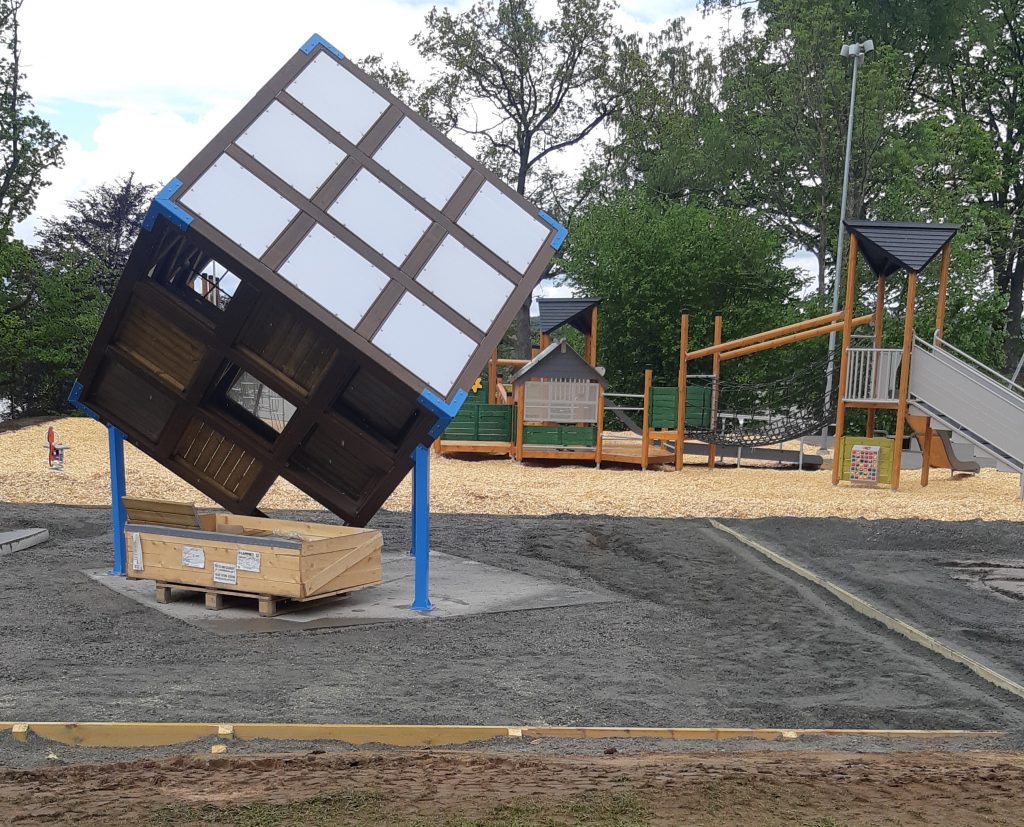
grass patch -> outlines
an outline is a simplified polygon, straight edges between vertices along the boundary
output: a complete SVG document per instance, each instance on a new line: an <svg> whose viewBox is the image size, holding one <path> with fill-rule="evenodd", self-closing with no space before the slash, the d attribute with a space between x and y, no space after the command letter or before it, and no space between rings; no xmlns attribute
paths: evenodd
<svg viewBox="0 0 1024 827"><path fill-rule="evenodd" d="M425 818L409 818L389 810L385 797L378 793L361 792L324 795L288 803L173 805L155 811L148 822L153 827L197 827L201 825L230 825L234 827L366 827L383 824L393 827L584 827L648 827L648 811L639 798L631 794L578 797L565 804L548 806L517 803L498 806L484 815L473 817L447 815Z"/></svg>

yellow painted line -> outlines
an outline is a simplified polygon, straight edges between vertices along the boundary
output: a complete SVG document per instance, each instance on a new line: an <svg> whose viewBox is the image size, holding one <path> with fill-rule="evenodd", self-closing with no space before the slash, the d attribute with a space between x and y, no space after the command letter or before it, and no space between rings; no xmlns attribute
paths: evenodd
<svg viewBox="0 0 1024 827"><path fill-rule="evenodd" d="M911 624L884 611L842 587L712 518L710 524L717 529L730 535L742 543L770 560L829 592L859 613L876 621L923 647L949 660L965 666L983 679L1019 697L1024 699L1024 685L1019 683L931 636Z"/></svg>
<svg viewBox="0 0 1024 827"><path fill-rule="evenodd" d="M227 739L286 741L337 741L355 745L380 744L408 747L447 746L486 741L498 737L522 737L576 739L635 738L670 740L722 740L736 738L754 738L764 740L789 740L808 735L839 737L857 736L933 738L941 737L976 738L1001 737L1004 731L744 728L554 727L387 725L280 723L72 722L0 722L0 733L10 731L15 739L26 740L28 733L67 745L87 747L145 747L181 744L212 736Z"/></svg>

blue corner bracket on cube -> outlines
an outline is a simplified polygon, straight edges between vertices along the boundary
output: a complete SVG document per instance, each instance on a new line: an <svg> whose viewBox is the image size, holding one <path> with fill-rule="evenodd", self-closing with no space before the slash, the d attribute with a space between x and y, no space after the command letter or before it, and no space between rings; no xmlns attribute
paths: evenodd
<svg viewBox="0 0 1024 827"><path fill-rule="evenodd" d="M184 230L193 222L193 217L180 206L169 199L182 187L182 181L176 177L162 189L154 199L143 221L143 228L148 231L153 229L157 218L161 216L167 219L180 230Z"/></svg>
<svg viewBox="0 0 1024 827"><path fill-rule="evenodd" d="M567 228L543 210L539 210L538 213L539 218L554 228L556 232L550 243L555 250L559 249L567 236L568 232Z"/></svg>
<svg viewBox="0 0 1024 827"><path fill-rule="evenodd" d="M345 59L345 55L338 49L331 44L318 34L314 33L301 48L302 52L308 55L318 46L322 46L327 51L331 53L340 59Z"/></svg>
<svg viewBox="0 0 1024 827"><path fill-rule="evenodd" d="M76 380L73 385L68 397L68 402L75 408L90 417L97 420L99 419L98 415L83 403L80 401L83 388L80 382Z"/></svg>
<svg viewBox="0 0 1024 827"><path fill-rule="evenodd" d="M440 436L457 414L468 396L465 390L459 390L451 403L447 403L428 389L424 389L419 396L418 403L424 408L437 417L437 421L429 432L430 439L435 439Z"/></svg>

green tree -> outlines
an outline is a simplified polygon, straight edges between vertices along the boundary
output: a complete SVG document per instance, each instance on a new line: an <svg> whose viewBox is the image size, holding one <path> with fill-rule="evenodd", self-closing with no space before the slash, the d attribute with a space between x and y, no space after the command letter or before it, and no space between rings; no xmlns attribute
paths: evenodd
<svg viewBox="0 0 1024 827"><path fill-rule="evenodd" d="M421 54L435 68L422 97L436 124L476 140L480 158L522 195L530 191L530 181L552 183L553 177L541 175L548 160L558 152L581 142L604 121L614 107L606 80L616 32L611 22L612 0L557 0L557 13L547 20L538 16L533 0L482 0L460 15L435 7L426 16L425 29L412 40ZM529 356L530 341L529 302L518 314L516 333L519 355Z"/></svg>
<svg viewBox="0 0 1024 827"><path fill-rule="evenodd" d="M90 273L100 291L111 296L128 260L132 247L137 237L155 186L136 182L132 173L109 184L100 185L67 202L67 214L59 218L46 218L41 223L38 248L42 261L49 266L66 266L70 261Z"/></svg>
<svg viewBox="0 0 1024 827"><path fill-rule="evenodd" d="M623 192L608 203L592 207L576 221L563 265L573 284L585 295L601 298L601 359L613 388L635 390L641 385L644 366L650 365L658 382L674 384L679 358L679 316L684 309L691 315L691 350L711 343L714 311L724 312L727 339L743 336L795 320L805 309L798 297L800 283L797 273L783 265L785 246L779 233L764 228L753 218L735 210L650 199L641 191ZM744 360L745 379L756 379L764 366L759 360Z"/></svg>
<svg viewBox="0 0 1024 827"><path fill-rule="evenodd" d="M51 128L48 123L33 111L31 98L22 87L21 46L19 38L18 15L24 0L0 0L0 240L9 237L13 225L30 214L40 189L47 184L43 178L47 170L61 165L65 138Z"/></svg>

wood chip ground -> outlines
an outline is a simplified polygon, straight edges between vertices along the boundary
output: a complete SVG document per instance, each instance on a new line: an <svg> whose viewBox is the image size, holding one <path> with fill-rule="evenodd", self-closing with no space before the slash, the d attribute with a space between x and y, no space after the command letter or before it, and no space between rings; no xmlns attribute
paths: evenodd
<svg viewBox="0 0 1024 827"><path fill-rule="evenodd" d="M1018 497L1018 476L985 469L976 477L951 478L948 471L933 469L929 487L921 489L918 471L904 471L902 489L833 487L828 470L805 472L764 467L708 469L693 458L682 472L653 469L645 472L627 467L597 469L591 464L526 463L521 466L508 459L463 459L434 455L431 468L431 507L435 512L534 515L565 513L658 517L716 517L751 518L775 516L893 518L901 517L944 520L1024 520L1024 506ZM90 419L71 417L0 431L0 502L47 503L106 506L110 502L106 428ZM126 445L127 492L132 496L194 501L199 508L215 506L209 499L130 445ZM322 509L319 505L287 482L278 479L261 504L264 510ZM63 473L48 470L45 432L52 423L60 442L68 445ZM384 505L388 510L410 509L410 479L406 479Z"/></svg>

